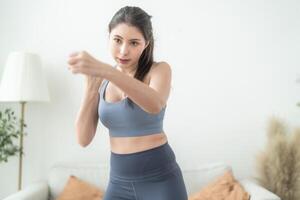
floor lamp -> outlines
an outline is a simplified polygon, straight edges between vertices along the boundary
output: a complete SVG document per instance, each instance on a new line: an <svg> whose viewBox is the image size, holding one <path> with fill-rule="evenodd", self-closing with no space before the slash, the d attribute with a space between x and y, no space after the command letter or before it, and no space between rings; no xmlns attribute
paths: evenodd
<svg viewBox="0 0 300 200"><path fill-rule="evenodd" d="M8 56L4 70L0 87L0 102L19 102L21 106L21 114L20 137L20 148L19 159L18 190L21 190L22 186L22 163L23 141L23 133L25 110L25 104L28 102L45 102L49 101L49 97L47 83L43 71L40 57L36 54L27 52L11 52Z"/></svg>

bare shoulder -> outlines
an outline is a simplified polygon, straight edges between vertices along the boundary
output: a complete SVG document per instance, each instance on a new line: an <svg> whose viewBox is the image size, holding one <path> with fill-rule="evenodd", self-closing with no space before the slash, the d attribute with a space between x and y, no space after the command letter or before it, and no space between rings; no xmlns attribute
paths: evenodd
<svg viewBox="0 0 300 200"><path fill-rule="evenodd" d="M157 62L153 63L153 64L151 68L150 73L149 72L150 77L154 75L160 74L163 75L171 74L171 67L167 62L163 61L159 62Z"/></svg>

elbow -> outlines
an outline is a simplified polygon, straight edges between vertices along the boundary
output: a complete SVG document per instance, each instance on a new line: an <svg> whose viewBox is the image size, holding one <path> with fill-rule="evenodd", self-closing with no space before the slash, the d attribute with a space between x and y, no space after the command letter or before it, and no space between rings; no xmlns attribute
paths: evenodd
<svg viewBox="0 0 300 200"><path fill-rule="evenodd" d="M86 148L89 144L90 143L79 143L79 144L82 148Z"/></svg>
<svg viewBox="0 0 300 200"><path fill-rule="evenodd" d="M151 114L159 114L161 110L162 109L154 109L149 112Z"/></svg>
<svg viewBox="0 0 300 200"><path fill-rule="evenodd" d="M76 136L77 134L77 142L80 146L84 148L88 146L90 142L87 141L84 137L80 137L80 134L77 130Z"/></svg>
<svg viewBox="0 0 300 200"><path fill-rule="evenodd" d="M159 114L164 107L163 104L158 104L158 105L152 108L149 113L152 114Z"/></svg>
<svg viewBox="0 0 300 200"><path fill-rule="evenodd" d="M88 146L88 144L78 141L78 143L80 146L84 148Z"/></svg>
<svg viewBox="0 0 300 200"><path fill-rule="evenodd" d="M93 132L89 131L85 130L86 131L79 129L77 126L76 131L77 139L77 143L82 147L84 148L88 146L91 142L92 141L92 137L91 136L95 134L91 134ZM89 134L87 134L88 132Z"/></svg>
<svg viewBox="0 0 300 200"><path fill-rule="evenodd" d="M88 146L89 145L91 141L88 141L84 138L77 137L77 142L80 146L84 148Z"/></svg>

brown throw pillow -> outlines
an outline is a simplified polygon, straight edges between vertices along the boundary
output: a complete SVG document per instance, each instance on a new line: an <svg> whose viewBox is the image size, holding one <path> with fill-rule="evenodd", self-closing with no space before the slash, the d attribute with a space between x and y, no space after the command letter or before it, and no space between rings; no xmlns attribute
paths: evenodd
<svg viewBox="0 0 300 200"><path fill-rule="evenodd" d="M234 177L231 170L228 170L221 176L214 181L209 184L201 189L199 192L189 195L189 196L188 200L249 200L250 196L244 189L240 184Z"/></svg>
<svg viewBox="0 0 300 200"><path fill-rule="evenodd" d="M73 175L71 175L68 180L63 190L56 200L102 200L102 199L104 195L104 191L103 191L97 187L86 182L80 179Z"/></svg>

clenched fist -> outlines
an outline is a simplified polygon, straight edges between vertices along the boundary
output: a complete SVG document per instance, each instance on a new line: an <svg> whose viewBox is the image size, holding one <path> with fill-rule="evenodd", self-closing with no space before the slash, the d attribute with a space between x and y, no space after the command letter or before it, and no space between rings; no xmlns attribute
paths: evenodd
<svg viewBox="0 0 300 200"><path fill-rule="evenodd" d="M80 51L82 52L75 52L71 54L70 54L68 62L69 66L68 68L73 72L71 73L79 73L92 76L96 76L100 77L104 74L106 69L104 63L100 62L102 61L97 60L85 51Z"/></svg>
<svg viewBox="0 0 300 200"><path fill-rule="evenodd" d="M72 73L77 74L77 73L85 75L86 79L86 85L89 90L98 90L98 89L102 82L104 73L109 69L109 66L96 59L89 54L85 51L80 51L82 52L75 52L71 54L70 54L68 62L69 65L68 68Z"/></svg>

